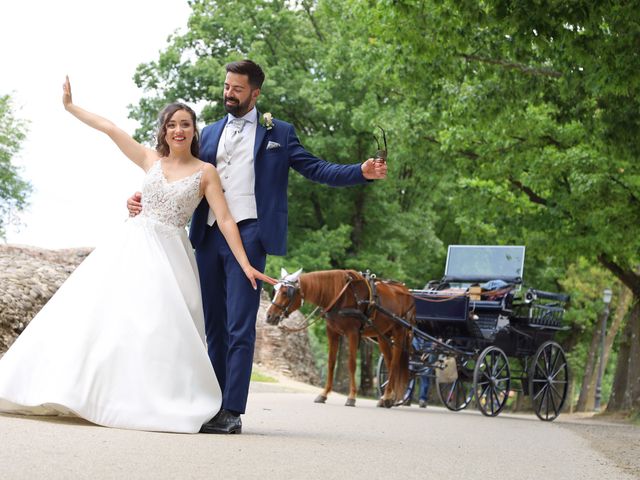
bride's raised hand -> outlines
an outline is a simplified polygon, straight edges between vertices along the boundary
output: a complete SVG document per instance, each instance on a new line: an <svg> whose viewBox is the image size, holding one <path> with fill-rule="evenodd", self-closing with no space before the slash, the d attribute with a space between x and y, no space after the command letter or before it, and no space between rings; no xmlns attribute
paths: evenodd
<svg viewBox="0 0 640 480"><path fill-rule="evenodd" d="M69 78L70 77L66 76L65 81L63 85L63 95L62 99L63 105L66 110L73 103L72 100L71 88Z"/></svg>
<svg viewBox="0 0 640 480"><path fill-rule="evenodd" d="M69 77L67 75L63 84L63 91L62 102L65 110L87 125L108 135L111 139L126 156L137 165L146 171L158 157L158 153L154 150L143 145L134 140L129 134L118 127L114 123L107 119L84 109L73 102Z"/></svg>
<svg viewBox="0 0 640 480"><path fill-rule="evenodd" d="M250 265L242 269L251 283L254 290L258 289L257 288L256 280L260 280L270 284L275 285L278 281L261 272Z"/></svg>

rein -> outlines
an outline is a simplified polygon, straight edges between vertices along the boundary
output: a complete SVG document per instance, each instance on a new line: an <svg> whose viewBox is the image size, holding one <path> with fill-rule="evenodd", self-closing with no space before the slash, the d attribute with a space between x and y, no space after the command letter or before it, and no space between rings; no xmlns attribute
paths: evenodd
<svg viewBox="0 0 640 480"><path fill-rule="evenodd" d="M315 314L320 307L317 306L307 317L306 316L300 326L296 327L289 327L281 323L278 324L278 328L283 331L287 333L296 333L306 329L321 318L323 316L318 316L314 319L312 319Z"/></svg>

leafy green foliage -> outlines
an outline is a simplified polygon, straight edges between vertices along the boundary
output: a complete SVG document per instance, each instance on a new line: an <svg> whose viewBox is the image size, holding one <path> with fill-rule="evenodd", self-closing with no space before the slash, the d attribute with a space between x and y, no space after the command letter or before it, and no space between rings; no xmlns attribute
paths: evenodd
<svg viewBox="0 0 640 480"><path fill-rule="evenodd" d="M270 258L267 270L277 276L280 266L307 271L330 268L370 269L380 276L401 280L416 288L441 275L446 244L526 244L525 279L529 285L548 290L568 290L575 298L568 320L573 329L564 340L573 347L572 364L579 370L599 306L595 296L605 277L597 262L640 296L640 279L634 270L640 261L640 169L637 159L640 153L640 82L637 47L640 43L640 11L636 2L573 0L512 1L324 0L222 2L193 0L188 33L172 36L158 60L139 66L135 80L148 94L130 113L143 123L138 136L148 137L161 104L180 99L200 106L202 120L209 122L222 116L221 94L225 63L248 56L262 65L267 75L258 107L294 124L304 145L318 156L341 164L361 161L374 153L377 125L385 128L389 142L389 179L362 187L335 189L313 184L292 172L289 190L289 252L286 258Z"/></svg>
<svg viewBox="0 0 640 480"><path fill-rule="evenodd" d="M12 162L13 158L19 151L26 134L26 123L16 118L13 112L11 100L8 95L0 96L0 237L4 235L7 223L13 221L13 215L24 208L27 203L27 198L31 190L30 184L21 178L19 170Z"/></svg>
<svg viewBox="0 0 640 480"><path fill-rule="evenodd" d="M392 127L392 113L380 108L380 96L370 89L368 68L354 69L356 57L367 53L367 47L353 42L349 22L335 22L336 5L299 2L292 8L291 3L282 1L222 2L200 0L192 2L193 13L189 21L189 31L181 36L173 36L158 60L138 67L134 81L149 93L130 113L143 124L137 133L138 138L150 138L157 112L165 102L180 100L202 105L202 120L209 122L223 115L221 101L224 66L228 61L249 57L260 63L267 75L258 107L294 124L304 145L318 156L339 163L361 162L374 153L376 124L384 125L390 140L390 180L363 187L335 189L313 184L293 172L290 179L289 252L285 263L304 267L306 271L331 268L371 269L380 275L423 285L431 274L441 274L442 244L435 235L433 226L436 216L418 198L427 198L428 187L405 159L408 153L401 140L402 132ZM284 259L269 258L268 273L277 273Z"/></svg>

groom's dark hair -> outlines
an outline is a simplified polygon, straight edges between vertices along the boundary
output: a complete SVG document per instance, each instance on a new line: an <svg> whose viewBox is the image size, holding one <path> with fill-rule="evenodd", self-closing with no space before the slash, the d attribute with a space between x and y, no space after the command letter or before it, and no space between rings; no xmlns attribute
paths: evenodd
<svg viewBox="0 0 640 480"><path fill-rule="evenodd" d="M226 65L226 71L229 72L248 76L251 87L260 89L266 76L260 66L251 60L246 59L239 61L231 62Z"/></svg>

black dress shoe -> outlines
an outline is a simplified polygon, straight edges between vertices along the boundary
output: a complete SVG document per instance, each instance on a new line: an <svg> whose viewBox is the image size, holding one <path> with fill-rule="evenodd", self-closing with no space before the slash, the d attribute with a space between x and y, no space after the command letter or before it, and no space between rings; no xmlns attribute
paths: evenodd
<svg viewBox="0 0 640 480"><path fill-rule="evenodd" d="M234 415L224 408L219 413L201 427L200 433L221 434L240 434L242 430L242 424L239 414L238 416Z"/></svg>

